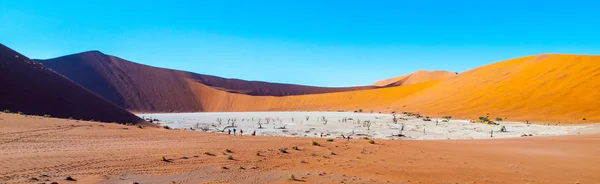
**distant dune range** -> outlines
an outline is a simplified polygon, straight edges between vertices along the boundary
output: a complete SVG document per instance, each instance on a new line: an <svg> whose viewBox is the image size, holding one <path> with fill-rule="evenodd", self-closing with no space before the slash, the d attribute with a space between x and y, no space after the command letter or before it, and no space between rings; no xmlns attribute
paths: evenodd
<svg viewBox="0 0 600 184"><path fill-rule="evenodd" d="M93 120L107 122L130 123L141 123L144 121L133 114L115 105L55 72L5 46L0 43L0 111L9 110L15 113L20 112L30 115L49 115L53 117Z"/></svg>
<svg viewBox="0 0 600 184"><path fill-rule="evenodd" d="M568 124L569 123L600 122L600 56L548 54L518 58L487 65L459 74L442 71L419 71L412 74L377 82L371 87L337 88L326 88L226 79L180 71L158 68L134 63L98 52L87 52L48 60L38 60L42 63L114 103L128 110L138 112L246 111L294 111L317 110L338 110L353 111L361 109L365 112L412 112L435 117L448 115L458 118L475 119L489 114L490 118L501 117L511 121L526 121Z"/></svg>
<svg viewBox="0 0 600 184"><path fill-rule="evenodd" d="M312 94L370 89L379 88L374 86L331 88L252 81L247 81L236 79L228 79L182 71L153 67L132 62L96 51L91 51L45 60L36 60L69 78L121 107L138 112L183 112L208 111L203 103L210 102L202 102L192 89L189 82L205 85L223 92L244 94L255 96L282 96Z"/></svg>

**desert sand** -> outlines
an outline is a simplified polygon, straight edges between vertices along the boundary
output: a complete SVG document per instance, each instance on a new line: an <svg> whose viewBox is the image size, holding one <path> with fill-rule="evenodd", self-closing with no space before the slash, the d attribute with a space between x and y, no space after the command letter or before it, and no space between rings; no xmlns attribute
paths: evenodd
<svg viewBox="0 0 600 184"><path fill-rule="evenodd" d="M394 124L394 114L367 113L331 112L206 112L202 113L174 113L152 114L137 114L143 119L158 119L157 125L180 129L189 129L208 132L227 133L230 129L244 130L248 134L254 131L260 136L312 137L327 138L342 138L349 136L356 138L366 137L381 139L418 140L476 139L505 138L511 138L529 136L549 136L578 134L596 126L594 125L556 125L528 124L521 122L513 122L497 121L498 125L479 123L472 123L468 120L432 118L427 119L401 114L395 114L396 120Z"/></svg>
<svg viewBox="0 0 600 184"><path fill-rule="evenodd" d="M599 169L600 161L600 137L599 133L564 136L515 138L483 140L439 140L435 141L421 140L412 141L375 139L374 145L363 139L342 140L334 138L332 143L320 138L300 138L257 136L239 136L183 130L169 130L161 128L142 127L49 118L0 113L0 179L5 183L49 183L55 181L59 183L277 183L508 183L596 183L600 180ZM286 153L281 153L280 148L288 148ZM78 181L65 181L68 176ZM321 146L312 146L313 141L318 142ZM297 146L300 150L293 150L292 146ZM291 174L296 181L289 180ZM160 160L164 156L166 161Z"/></svg>
<svg viewBox="0 0 600 184"><path fill-rule="evenodd" d="M219 78L186 72L157 68L138 64L96 52L89 52L45 61L41 61L65 76L123 108L136 112L220 112L243 111L353 111L360 110L388 113L394 112L411 112L433 117L450 116L463 119L475 119L488 114L492 117L499 117L518 122L524 122L560 124L577 124L595 122L600 122L600 93L600 56L557 54L546 54L516 58L479 67L459 74L441 71L428 72L424 71L385 81L386 87L330 88L316 88L303 86L243 81Z"/></svg>

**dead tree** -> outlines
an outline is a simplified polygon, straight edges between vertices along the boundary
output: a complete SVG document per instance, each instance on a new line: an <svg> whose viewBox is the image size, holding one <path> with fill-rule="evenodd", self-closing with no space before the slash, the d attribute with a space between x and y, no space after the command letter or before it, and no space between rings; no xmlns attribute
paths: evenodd
<svg viewBox="0 0 600 184"><path fill-rule="evenodd" d="M282 125L284 126L278 127L275 129L286 129L287 124Z"/></svg>
<svg viewBox="0 0 600 184"><path fill-rule="evenodd" d="M367 128L369 131L372 124L370 120L367 121L367 120L363 122L363 127L367 127Z"/></svg>

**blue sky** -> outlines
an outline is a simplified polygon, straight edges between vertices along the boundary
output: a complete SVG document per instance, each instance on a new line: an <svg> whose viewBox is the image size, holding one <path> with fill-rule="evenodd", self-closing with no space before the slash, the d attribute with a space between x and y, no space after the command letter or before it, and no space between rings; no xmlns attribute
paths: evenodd
<svg viewBox="0 0 600 184"><path fill-rule="evenodd" d="M515 1L511 0L499 1L361 1L343 0L263 1L259 0L247 1L218 0L212 1L126 1L105 0L99 1L52 0L0 0L0 42L32 58L49 58L91 50L97 50L143 64L240 79L324 86L344 86L367 85L379 80L412 72L419 69L432 70L466 71L475 67L511 58L544 53L600 54L600 4L596 1Z"/></svg>

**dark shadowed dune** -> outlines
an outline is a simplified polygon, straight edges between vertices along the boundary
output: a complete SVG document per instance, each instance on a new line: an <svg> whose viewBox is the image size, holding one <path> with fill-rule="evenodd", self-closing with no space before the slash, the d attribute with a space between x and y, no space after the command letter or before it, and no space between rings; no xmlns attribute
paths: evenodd
<svg viewBox="0 0 600 184"><path fill-rule="evenodd" d="M143 123L141 119L127 111L122 109L90 91L73 82L61 75L1 44L0 45L0 110L9 110L13 112L21 112L31 115L49 115L53 117L92 120L107 122L130 123Z"/></svg>
<svg viewBox="0 0 600 184"><path fill-rule="evenodd" d="M175 70L153 67L132 62L96 51L90 51L46 60L36 60L110 101L128 110L139 112L185 112L204 111L203 106L197 103L199 101L189 85L188 81L208 86L225 92L257 96L282 96L314 94L360 90L378 88L371 86L334 88L320 87L241 80L237 79L230 79Z"/></svg>

